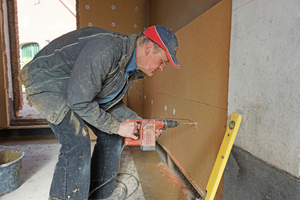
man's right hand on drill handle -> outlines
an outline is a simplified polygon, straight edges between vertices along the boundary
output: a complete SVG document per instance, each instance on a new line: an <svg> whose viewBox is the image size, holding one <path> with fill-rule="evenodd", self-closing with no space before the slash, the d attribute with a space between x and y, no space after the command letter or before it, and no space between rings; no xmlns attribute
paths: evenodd
<svg viewBox="0 0 300 200"><path fill-rule="evenodd" d="M119 135L126 138L131 138L135 140L136 140L140 139L136 136L134 134L138 132L139 124L135 122L127 121L123 122L121 122L120 125L119 129L117 133Z"/></svg>
<svg viewBox="0 0 300 200"><path fill-rule="evenodd" d="M161 130L156 130L155 135L155 137L157 140L164 131L163 129L159 129Z"/></svg>

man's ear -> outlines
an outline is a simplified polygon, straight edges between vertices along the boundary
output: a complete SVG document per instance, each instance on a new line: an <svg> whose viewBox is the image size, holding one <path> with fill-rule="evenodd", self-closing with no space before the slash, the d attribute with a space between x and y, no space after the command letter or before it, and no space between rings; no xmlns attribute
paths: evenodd
<svg viewBox="0 0 300 200"><path fill-rule="evenodd" d="M148 42L145 46L145 54L148 55L151 51L152 49L153 51L154 44L152 42Z"/></svg>

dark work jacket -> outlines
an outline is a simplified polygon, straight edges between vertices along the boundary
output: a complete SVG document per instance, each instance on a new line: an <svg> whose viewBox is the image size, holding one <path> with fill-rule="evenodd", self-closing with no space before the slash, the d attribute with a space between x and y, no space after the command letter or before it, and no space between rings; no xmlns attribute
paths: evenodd
<svg viewBox="0 0 300 200"><path fill-rule="evenodd" d="M87 122L97 128L109 134L117 133L121 121L126 119L117 119L118 115L125 115L130 118L140 118L136 113L120 103L128 90L132 85L132 80L144 77L144 73L138 71L129 77L124 77L126 67L132 56L135 48L138 35L126 35L95 27L86 27L66 34L54 40L37 54L32 61L25 65L21 71L19 78L20 82L25 85L27 100L32 105L50 122L57 125L61 122L69 110L71 109ZM105 104L98 104L98 100L118 90L123 86L125 81L125 85L117 97ZM117 109L113 114L107 111L118 104Z"/></svg>

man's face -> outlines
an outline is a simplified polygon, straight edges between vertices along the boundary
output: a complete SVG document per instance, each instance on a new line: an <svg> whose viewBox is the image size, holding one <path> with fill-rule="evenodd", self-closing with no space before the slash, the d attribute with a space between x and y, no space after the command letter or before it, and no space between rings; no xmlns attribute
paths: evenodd
<svg viewBox="0 0 300 200"><path fill-rule="evenodd" d="M167 56L165 52L162 48L154 49L154 46L149 47L151 48L146 48L145 51L145 55L142 63L138 64L138 65L137 69L143 71L147 76L151 76L158 70L163 71L165 67L165 63L166 64L169 62Z"/></svg>

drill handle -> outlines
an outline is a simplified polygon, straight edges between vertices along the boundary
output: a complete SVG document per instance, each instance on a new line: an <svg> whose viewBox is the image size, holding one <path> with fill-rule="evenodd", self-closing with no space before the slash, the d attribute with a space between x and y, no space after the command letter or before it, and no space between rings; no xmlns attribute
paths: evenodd
<svg viewBox="0 0 300 200"><path fill-rule="evenodd" d="M140 146L142 143L142 141L140 137L138 140L135 140L131 138L125 138L124 140L124 144L127 146ZM142 130L141 127L141 126L143 119L127 119L127 121L134 122L138 123L138 129L140 135Z"/></svg>
<svg viewBox="0 0 300 200"><path fill-rule="evenodd" d="M131 138L125 138L124 140L124 144L127 146L139 146L143 143L142 142L140 139L136 140L135 140Z"/></svg>

